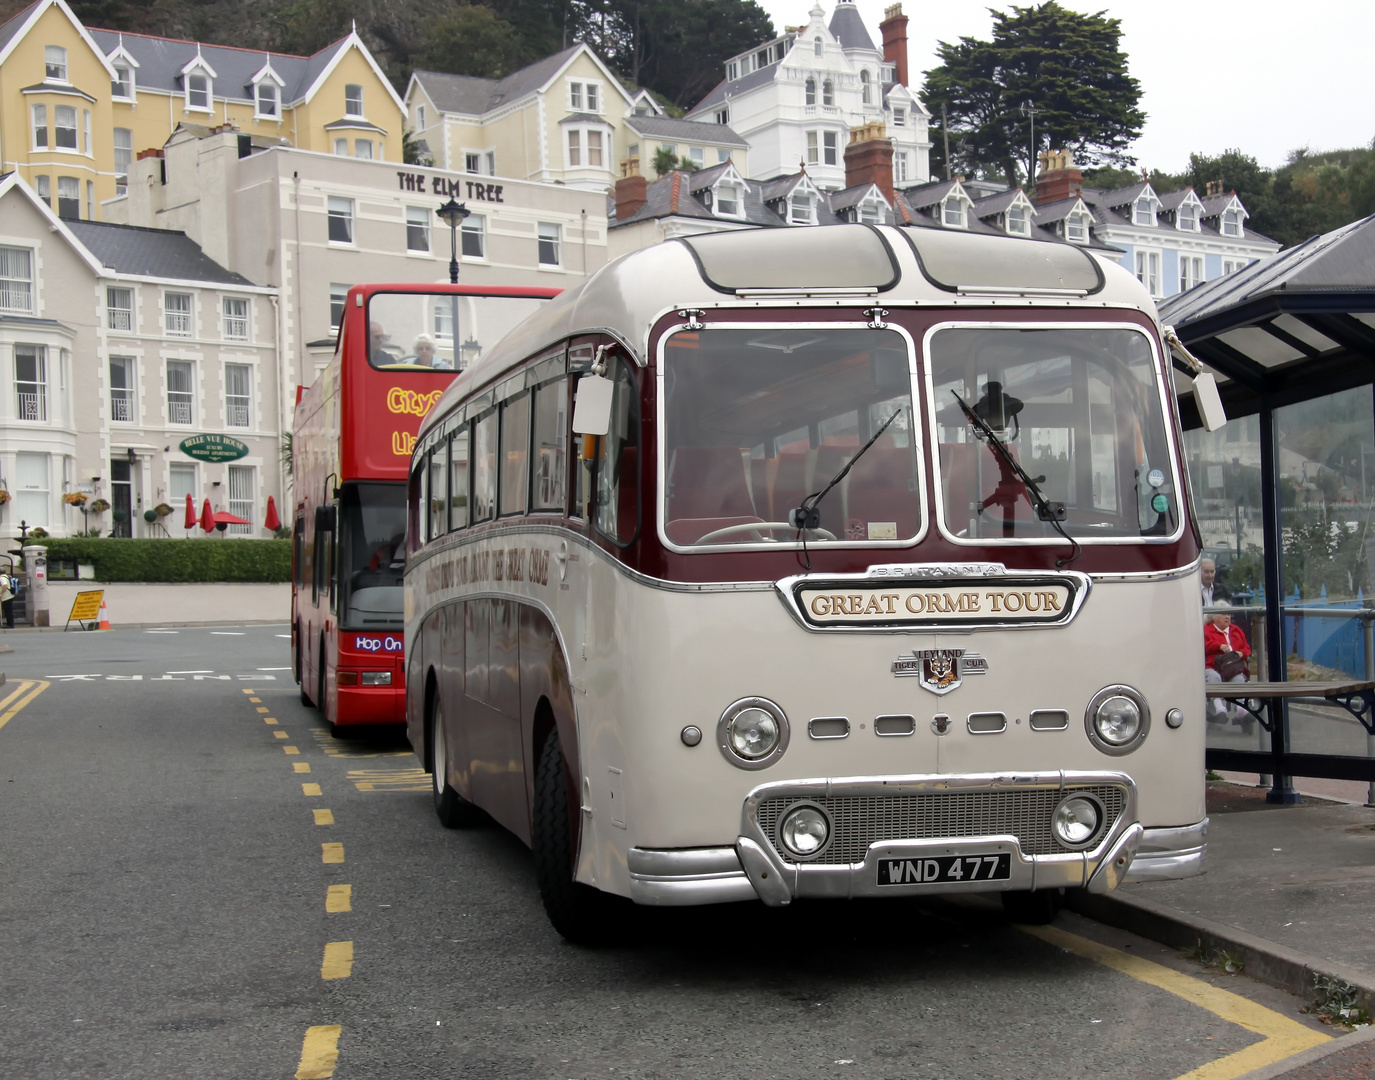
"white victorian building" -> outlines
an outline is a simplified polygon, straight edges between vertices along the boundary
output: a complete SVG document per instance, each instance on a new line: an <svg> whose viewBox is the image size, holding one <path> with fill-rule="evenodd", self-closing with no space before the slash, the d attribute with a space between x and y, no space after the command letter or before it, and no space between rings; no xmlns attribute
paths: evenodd
<svg viewBox="0 0 1375 1080"><path fill-rule="evenodd" d="M725 79L688 113L688 119L726 125L749 143L749 178L767 180L796 173L800 163L817 186L830 191L846 187L845 152L852 129L880 122L893 146L893 183L904 186L929 180L929 115L908 86L905 18L898 3L888 8L880 29L883 47L875 47L853 0L839 0L828 25L819 3L811 8L809 23L726 61Z"/></svg>

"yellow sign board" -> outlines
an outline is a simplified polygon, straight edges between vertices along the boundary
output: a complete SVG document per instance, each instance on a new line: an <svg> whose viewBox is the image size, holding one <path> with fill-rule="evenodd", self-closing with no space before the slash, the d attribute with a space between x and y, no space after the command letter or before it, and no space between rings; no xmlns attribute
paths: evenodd
<svg viewBox="0 0 1375 1080"><path fill-rule="evenodd" d="M103 600L104 590L91 590L77 593L67 621L68 626L72 621L85 622L93 622L97 620Z"/></svg>

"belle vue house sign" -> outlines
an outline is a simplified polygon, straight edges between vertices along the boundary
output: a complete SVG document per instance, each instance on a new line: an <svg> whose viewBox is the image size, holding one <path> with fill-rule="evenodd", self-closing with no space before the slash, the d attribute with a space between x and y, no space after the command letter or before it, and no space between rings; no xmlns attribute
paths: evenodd
<svg viewBox="0 0 1375 1080"><path fill-rule="evenodd" d="M238 460L246 456L249 449L245 443L225 435L211 434L203 434L189 437L181 441L180 448L183 453L197 460L212 463L220 463Z"/></svg>

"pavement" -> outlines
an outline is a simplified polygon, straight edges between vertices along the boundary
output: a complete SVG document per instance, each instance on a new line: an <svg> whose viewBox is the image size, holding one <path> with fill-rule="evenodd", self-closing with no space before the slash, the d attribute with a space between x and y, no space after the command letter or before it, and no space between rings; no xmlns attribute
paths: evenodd
<svg viewBox="0 0 1375 1080"><path fill-rule="evenodd" d="M112 628L170 627L200 625L238 625L288 622L291 614L291 583L104 583L84 581L49 582L49 622L56 629L62 629L78 592L103 589Z"/></svg>
<svg viewBox="0 0 1375 1080"><path fill-rule="evenodd" d="M1334 1036L1343 1032L1341 1007L1375 1009L1375 808L1306 796L1300 806L1267 804L1263 787L1214 781L1208 791L1209 826L1207 872L1190 880L1129 884L1106 896L1077 896L1071 902L1077 913L1213 961L1223 970L1237 970L1311 1001L1310 1012L1332 1019ZM1375 1028L1358 1026L1355 1032L1276 1065L1244 1075L1240 1080L1339 1080L1375 1077Z"/></svg>

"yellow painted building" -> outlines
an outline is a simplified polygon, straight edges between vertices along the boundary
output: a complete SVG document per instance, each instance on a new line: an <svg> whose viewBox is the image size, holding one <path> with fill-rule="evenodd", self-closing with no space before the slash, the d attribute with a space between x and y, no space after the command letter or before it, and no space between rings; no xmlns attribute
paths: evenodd
<svg viewBox="0 0 1375 1080"><path fill-rule="evenodd" d="M64 0L40 0L0 27L0 172L16 172L62 217L98 220L105 216L102 205L124 195L129 165L144 151L158 151L178 127L213 129L229 126L259 140L272 139L302 149L362 158L401 162L405 106L363 43L354 32L308 58L83 27Z"/></svg>

